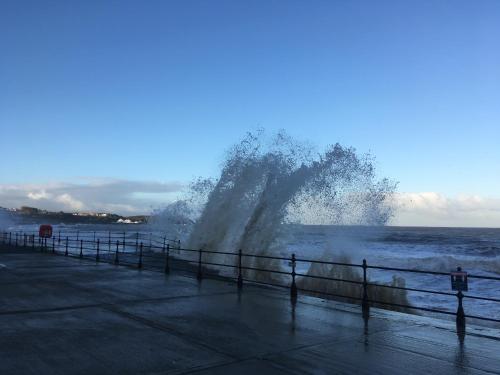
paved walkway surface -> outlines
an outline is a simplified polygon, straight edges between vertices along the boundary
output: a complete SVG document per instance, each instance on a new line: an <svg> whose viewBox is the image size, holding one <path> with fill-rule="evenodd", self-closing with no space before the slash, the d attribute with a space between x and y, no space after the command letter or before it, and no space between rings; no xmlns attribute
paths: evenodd
<svg viewBox="0 0 500 375"><path fill-rule="evenodd" d="M151 373L248 374L470 374L500 373L500 342L497 331L490 329L470 329L462 344L457 337L453 323L373 309L368 323L362 319L359 307L302 296L294 308L285 291L246 285L240 294L233 283L205 279L199 284L196 279L174 274L167 276L160 273L66 258L62 255L0 250L0 374L98 374L102 373L131 374Z"/></svg>

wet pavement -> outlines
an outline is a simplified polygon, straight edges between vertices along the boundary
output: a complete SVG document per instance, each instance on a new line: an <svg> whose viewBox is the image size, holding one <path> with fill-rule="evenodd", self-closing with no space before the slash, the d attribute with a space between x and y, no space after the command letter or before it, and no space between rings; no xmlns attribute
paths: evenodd
<svg viewBox="0 0 500 375"><path fill-rule="evenodd" d="M201 281L174 273L170 275L48 254L0 249L0 374L94 374L105 373L128 374L146 373L253 374L257 373L296 374L500 374L500 332L494 329L467 326L468 333L463 341L458 339L453 322L372 309L369 321L363 320L360 307L300 295L296 306L290 303L288 291L248 285L239 293L234 283L207 279Z"/></svg>

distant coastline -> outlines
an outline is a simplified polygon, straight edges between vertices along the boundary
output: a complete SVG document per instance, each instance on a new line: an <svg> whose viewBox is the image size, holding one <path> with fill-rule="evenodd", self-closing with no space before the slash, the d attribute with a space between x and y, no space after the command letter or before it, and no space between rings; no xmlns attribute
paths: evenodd
<svg viewBox="0 0 500 375"><path fill-rule="evenodd" d="M20 208L11 209L0 207L0 211L11 221L16 224L36 224L40 223L55 224L74 224L78 223L89 224L111 224L116 223L139 224L147 223L149 216L145 215L124 216L112 213L77 212L62 212L64 211L54 212L32 207L24 206Z"/></svg>

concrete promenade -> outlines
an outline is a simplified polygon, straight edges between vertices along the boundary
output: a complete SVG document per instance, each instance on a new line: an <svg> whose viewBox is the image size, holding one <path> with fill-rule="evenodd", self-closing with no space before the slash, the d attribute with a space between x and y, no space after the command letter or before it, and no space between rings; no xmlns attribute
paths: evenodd
<svg viewBox="0 0 500 375"><path fill-rule="evenodd" d="M473 374L500 373L500 343L498 330L468 328L468 333L463 343L458 340L453 323L374 309L366 325L358 307L300 295L295 308L290 302L288 291L245 285L240 294L234 283L205 279L199 284L196 279L173 273L167 276L161 273L105 264L50 254L0 248L0 374L176 374L180 373L223 374Z"/></svg>

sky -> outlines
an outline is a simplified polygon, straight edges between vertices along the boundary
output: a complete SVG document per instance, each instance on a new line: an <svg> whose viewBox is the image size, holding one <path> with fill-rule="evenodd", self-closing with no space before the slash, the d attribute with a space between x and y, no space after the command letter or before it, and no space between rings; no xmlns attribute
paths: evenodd
<svg viewBox="0 0 500 375"><path fill-rule="evenodd" d="M0 165L0 207L27 205L53 209L146 212L173 199L186 183L199 176L217 176L225 151L248 131L264 127L269 133L283 128L296 139L308 140L320 149L337 142L375 155L378 174L399 182L397 200L401 204L393 225L476 226L500 227L500 2L495 0L338 1L137 1L43 1L3 0L0 4L0 129L2 161Z"/></svg>

